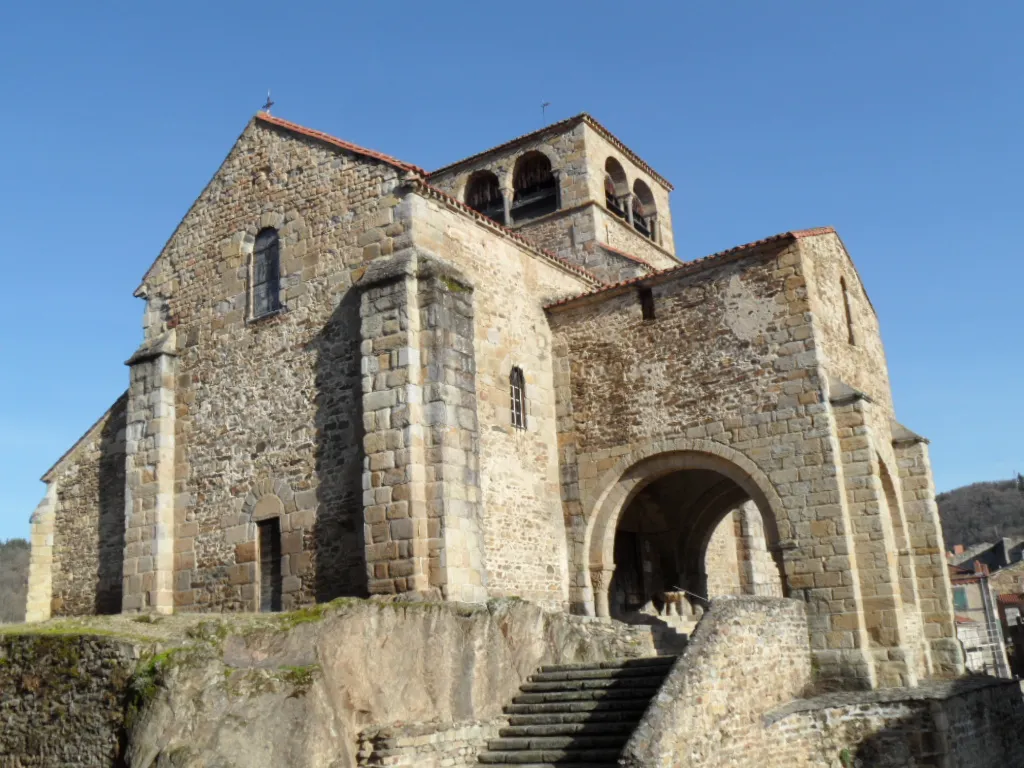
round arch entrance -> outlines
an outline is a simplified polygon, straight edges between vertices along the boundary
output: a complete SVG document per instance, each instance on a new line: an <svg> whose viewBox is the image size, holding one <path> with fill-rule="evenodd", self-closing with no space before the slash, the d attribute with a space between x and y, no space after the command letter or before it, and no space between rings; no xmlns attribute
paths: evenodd
<svg viewBox="0 0 1024 768"><path fill-rule="evenodd" d="M737 453L735 462L720 455L690 449L646 456L613 472L594 510L586 542L587 561L596 615L628 621L641 619L644 614L669 614L683 597L690 604L705 602L709 596L709 579L713 588L711 597L729 593L782 595L785 591L776 518L782 506L769 480L748 460ZM716 445L718 452L729 450Z"/></svg>

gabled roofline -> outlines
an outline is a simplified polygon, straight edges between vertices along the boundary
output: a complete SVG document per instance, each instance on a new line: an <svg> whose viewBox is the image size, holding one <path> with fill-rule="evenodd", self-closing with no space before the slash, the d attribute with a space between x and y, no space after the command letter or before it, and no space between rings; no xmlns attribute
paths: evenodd
<svg viewBox="0 0 1024 768"><path fill-rule="evenodd" d="M70 448L65 451L49 469L44 472L40 479L42 482L49 483L55 470L85 442L114 410L122 400L126 401L128 396L128 392L126 389L108 408L75 442Z"/></svg>
<svg viewBox="0 0 1024 768"><path fill-rule="evenodd" d="M832 227L792 231L774 235L764 239L741 245L673 267L658 271L651 274L622 281L590 292L549 304L544 308L549 311L556 311L573 306L595 297L608 298L625 293L636 287L657 285L679 276L695 273L710 269L740 258L748 252L770 244L796 241L801 238L835 231Z"/></svg>
<svg viewBox="0 0 1024 768"><path fill-rule="evenodd" d="M454 162L430 172L427 177L433 177L471 163L485 156L506 150L518 144L538 137L547 133L560 133L581 123L585 123L601 135L649 175L669 190L674 190L674 186L592 116L588 113L584 112L579 114L510 140L503 143Z"/></svg>
<svg viewBox="0 0 1024 768"><path fill-rule="evenodd" d="M232 152L240 139L252 124L260 123L320 141L330 145L364 157L382 162L402 171L425 175L426 171L418 166L397 159L391 156L351 143L330 135L269 114L265 112L258 112L246 125L225 156L225 160ZM195 207L223 165L223 160L174 229L145 273L137 290L133 293L137 297L143 297L142 289L160 258L184 222Z"/></svg>
<svg viewBox="0 0 1024 768"><path fill-rule="evenodd" d="M389 155L365 148L322 132L273 116L266 112L258 112L255 116L255 120L315 139L363 156L384 162L400 170L408 171L423 175L428 174L425 170L418 166L400 160Z"/></svg>

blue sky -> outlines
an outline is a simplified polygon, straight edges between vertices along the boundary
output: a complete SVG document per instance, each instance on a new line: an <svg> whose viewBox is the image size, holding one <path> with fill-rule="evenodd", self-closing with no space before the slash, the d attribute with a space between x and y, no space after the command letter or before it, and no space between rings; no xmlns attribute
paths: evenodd
<svg viewBox="0 0 1024 768"><path fill-rule="evenodd" d="M1019 31L1024 25L1024 5L1008 2L852 3L797 1L649 2L390 3L171 2L167 3L60 2L6 3L0 11L1 259L5 274L6 326L0 334L0 538L27 535L29 515L45 489L38 478L127 387L125 361L141 339L142 302L131 295L144 272L271 88L277 115L432 168L541 126L540 102L549 100L548 121L588 110L675 184L673 214L678 252L686 260L785 230L834 224L851 251L881 319L900 421L930 438L938 489L1024 472L1024 416L1015 403L1024 370L1020 339L1024 277L1017 224L1022 204L1024 113Z"/></svg>

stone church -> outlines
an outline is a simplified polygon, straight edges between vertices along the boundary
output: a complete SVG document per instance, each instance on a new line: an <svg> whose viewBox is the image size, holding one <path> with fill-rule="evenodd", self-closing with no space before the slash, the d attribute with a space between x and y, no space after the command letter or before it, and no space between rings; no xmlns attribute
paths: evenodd
<svg viewBox="0 0 1024 768"><path fill-rule="evenodd" d="M580 114L432 172L261 112L253 118L145 274L135 294L145 302L142 343L128 359L127 391L43 477L47 493L33 515L28 620L95 613L286 610L344 596L406 594L465 603L515 595L553 610L630 621L668 619L722 593L783 595L805 601L816 670L859 687L903 685L962 670L926 440L897 422L876 313L841 238L830 228L789 231L690 262L675 256L669 182L592 117Z"/></svg>

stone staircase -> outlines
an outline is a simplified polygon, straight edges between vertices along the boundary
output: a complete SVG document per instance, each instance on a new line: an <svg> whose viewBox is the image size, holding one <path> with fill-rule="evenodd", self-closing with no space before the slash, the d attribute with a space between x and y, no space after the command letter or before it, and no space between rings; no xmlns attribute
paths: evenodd
<svg viewBox="0 0 1024 768"><path fill-rule="evenodd" d="M615 768L619 755L669 671L677 656L659 656L646 658L543 667L521 687L521 692L505 710L510 717L510 723L478 758L480 765L524 768L548 768L552 766L569 765L575 768Z"/></svg>

